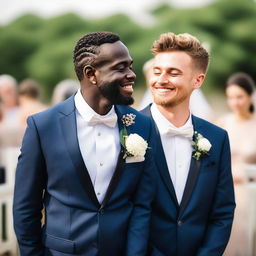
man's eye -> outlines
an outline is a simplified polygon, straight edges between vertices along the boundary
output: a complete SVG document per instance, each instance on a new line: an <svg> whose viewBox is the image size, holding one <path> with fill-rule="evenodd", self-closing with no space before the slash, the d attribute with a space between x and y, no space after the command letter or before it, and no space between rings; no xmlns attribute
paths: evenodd
<svg viewBox="0 0 256 256"><path fill-rule="evenodd" d="M170 72L170 75L174 76L178 76L180 74L176 72Z"/></svg>
<svg viewBox="0 0 256 256"><path fill-rule="evenodd" d="M120 71L124 71L125 69L125 67L123 66L121 66L117 68L119 72Z"/></svg>

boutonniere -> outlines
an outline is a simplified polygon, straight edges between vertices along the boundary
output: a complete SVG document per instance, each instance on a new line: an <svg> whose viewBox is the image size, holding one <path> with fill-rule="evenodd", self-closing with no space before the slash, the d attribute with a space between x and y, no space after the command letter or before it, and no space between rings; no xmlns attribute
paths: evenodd
<svg viewBox="0 0 256 256"><path fill-rule="evenodd" d="M124 154L123 158L125 159L127 163L138 162L144 161L145 158L144 158L148 144L141 136L135 133L133 134L128 134L128 132L126 128L127 127L135 123L135 119L136 115L131 113L129 114L124 115L121 119L122 123L123 123L124 127L120 132L120 137L121 145L123 146Z"/></svg>
<svg viewBox="0 0 256 256"><path fill-rule="evenodd" d="M204 155L209 155L208 153L210 150L212 146L208 139L204 138L200 133L196 132L194 134L194 138L192 142L192 146L194 150L193 153L193 157L197 160L198 160Z"/></svg>

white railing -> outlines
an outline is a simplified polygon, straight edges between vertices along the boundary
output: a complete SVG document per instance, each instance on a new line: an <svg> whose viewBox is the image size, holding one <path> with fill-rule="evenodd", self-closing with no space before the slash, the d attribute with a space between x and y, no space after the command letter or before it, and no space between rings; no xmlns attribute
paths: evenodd
<svg viewBox="0 0 256 256"><path fill-rule="evenodd" d="M5 174L5 179L4 183L0 184L0 255L6 254L8 253L14 256L18 255L17 248L17 243L15 235L13 228L12 209L13 195L15 175L15 171L18 157L19 153L19 148L13 147L1 149L0 154L0 166L3 167Z"/></svg>

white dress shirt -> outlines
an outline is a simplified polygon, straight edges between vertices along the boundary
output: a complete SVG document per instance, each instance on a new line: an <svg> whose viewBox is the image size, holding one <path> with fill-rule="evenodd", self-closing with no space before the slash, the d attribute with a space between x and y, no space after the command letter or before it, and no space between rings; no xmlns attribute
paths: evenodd
<svg viewBox="0 0 256 256"><path fill-rule="evenodd" d="M191 139L186 138L182 136L172 136L166 135L166 129L167 131L169 126L174 127L177 129L183 129L187 127L192 126L192 120L191 115L186 123L181 127L177 128L162 115L154 102L151 107L151 111L153 119L157 125L161 138L161 140L169 172L176 194L179 205L181 202L188 175L191 160L192 150Z"/></svg>
<svg viewBox="0 0 256 256"><path fill-rule="evenodd" d="M81 153L85 164L89 173L95 192L99 202L102 203L116 166L120 150L120 146L119 131L117 121L115 127L110 127L103 124L97 124L93 126L88 125L88 123L93 116L104 117L110 115L114 113L116 115L114 108L114 105L111 109L106 115L102 116L95 112L86 102L81 93L79 89L74 98L75 102L76 110L77 132L78 140Z"/></svg>

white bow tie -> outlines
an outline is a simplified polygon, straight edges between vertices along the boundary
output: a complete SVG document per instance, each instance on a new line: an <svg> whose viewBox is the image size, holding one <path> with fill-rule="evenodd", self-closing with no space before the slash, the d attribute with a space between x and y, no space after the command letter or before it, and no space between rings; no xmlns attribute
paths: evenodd
<svg viewBox="0 0 256 256"><path fill-rule="evenodd" d="M177 128L169 126L164 133L165 135L172 136L182 136L187 138L192 139L194 131L193 128L193 126L190 126L182 128Z"/></svg>
<svg viewBox="0 0 256 256"><path fill-rule="evenodd" d="M107 126L111 127L115 127L117 121L117 117L116 113L112 113L111 115L105 116L98 116L94 115L90 120L86 122L88 124L86 125L93 126L99 124L105 124Z"/></svg>

